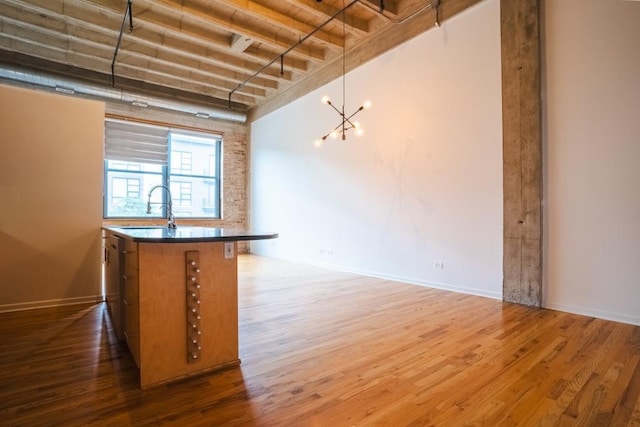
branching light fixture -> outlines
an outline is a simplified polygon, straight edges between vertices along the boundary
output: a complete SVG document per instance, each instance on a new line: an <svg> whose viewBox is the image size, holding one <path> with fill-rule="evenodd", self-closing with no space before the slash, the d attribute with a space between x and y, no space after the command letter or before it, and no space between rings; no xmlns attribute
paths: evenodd
<svg viewBox="0 0 640 427"><path fill-rule="evenodd" d="M345 112L346 86L345 82L346 76L346 8L343 1L343 18L342 16L343 30L342 75L342 109L337 108L326 95L322 97L321 102L333 108L341 116L341 122L332 130L314 142L314 146L318 148L322 147L326 139L330 137L334 139L340 135L342 140L346 140L346 134L348 130L353 129L356 136L362 136L364 131L359 122L352 119L361 111L371 107L371 101L366 101L354 112L347 116Z"/></svg>

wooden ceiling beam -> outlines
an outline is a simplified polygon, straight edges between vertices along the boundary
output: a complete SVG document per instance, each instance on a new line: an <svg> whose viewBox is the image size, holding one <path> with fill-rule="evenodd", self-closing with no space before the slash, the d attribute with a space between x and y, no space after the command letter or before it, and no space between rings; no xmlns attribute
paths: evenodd
<svg viewBox="0 0 640 427"><path fill-rule="evenodd" d="M160 9L161 3L156 1L147 4L145 10L145 0L136 0L133 4L134 28L141 24L151 27L156 32L165 36L172 35L178 40L185 40L185 44L192 41L215 48L223 52L229 52L230 46L230 37L219 33L229 31L217 25L209 19L202 19L203 13L191 17L187 16L177 19L182 13L165 5L163 15L149 10L152 8ZM119 32L120 26L124 12L123 2L119 0L62 0L62 2L45 0L31 0L27 2L19 0L3 0L2 3L13 4L34 10L39 9L46 12L77 19L81 21L88 22ZM309 53L298 51L291 52L292 56L314 61L322 60L324 56L324 49L316 48ZM256 38L262 43L275 49L281 49L285 46L290 47L285 42L273 43L272 39ZM298 64L302 61L297 61L290 67L302 70ZM211 28L217 28L218 32L212 31Z"/></svg>
<svg viewBox="0 0 640 427"><path fill-rule="evenodd" d="M249 46L244 52L246 54L260 60L265 64L269 62L274 58L281 54L281 52L269 51L262 49L258 49L253 46ZM286 55L283 59L284 63L284 69L296 73L308 71L309 67L308 61L302 61L297 59L290 55ZM260 68L256 66L256 70ZM290 78L285 80L291 80Z"/></svg>
<svg viewBox="0 0 640 427"><path fill-rule="evenodd" d="M210 48L192 43L186 43L171 37L165 37L152 29L141 24L134 28L134 33L124 33L123 37L139 43L145 43L163 49L179 52L188 53L197 58L215 63L226 68L231 68L246 73L251 73L262 66L261 62L240 59L229 53L222 52L214 48ZM291 80L293 76L289 70L282 74L278 66L273 66L266 70L264 75L277 80Z"/></svg>
<svg viewBox="0 0 640 427"><path fill-rule="evenodd" d="M248 15L265 21L281 30L289 32L293 31L298 38L305 37L317 28L313 26L295 19L290 16L252 0L219 0L220 2L239 9ZM325 29L316 32L310 39L315 41L324 43L327 47L336 50L342 49L342 35L333 34Z"/></svg>
<svg viewBox="0 0 640 427"><path fill-rule="evenodd" d="M322 22L335 15L340 9L327 4L323 2L318 2L315 0L284 0L288 3L294 5L315 16ZM359 37L368 35L370 31L370 27L368 21L357 16L356 15L347 13L345 25L348 33L356 33ZM334 19L338 22L343 22L343 18L341 14Z"/></svg>
<svg viewBox="0 0 640 427"><path fill-rule="evenodd" d="M388 15L393 15L394 18L399 15L400 8L398 4L398 1L394 0L383 0L384 8L382 12ZM362 7L367 7L370 9L374 9L380 12L381 0L360 0L359 4L360 3Z"/></svg>
<svg viewBox="0 0 640 427"><path fill-rule="evenodd" d="M140 19L148 19L153 9L164 9L166 13L162 25L175 31L179 31L188 25L190 20L198 20L206 26L214 26L222 30L252 38L257 42L265 44L273 48L285 50L297 42L296 38L279 36L273 33L273 29L244 19L238 20L236 16L227 17L221 12L218 3L210 2L205 5L191 1L187 5L185 0L138 0L133 13L135 22L136 15ZM298 47L291 53L312 61L322 61L325 57L325 48L314 44L309 44ZM115 0L92 0L93 2L110 3ZM178 26L175 17L183 15ZM287 31L290 35L292 31Z"/></svg>

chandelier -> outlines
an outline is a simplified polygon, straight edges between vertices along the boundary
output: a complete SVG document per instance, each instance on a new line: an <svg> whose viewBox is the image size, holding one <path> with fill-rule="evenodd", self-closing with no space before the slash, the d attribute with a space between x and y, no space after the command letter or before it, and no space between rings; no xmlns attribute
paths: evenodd
<svg viewBox="0 0 640 427"><path fill-rule="evenodd" d="M362 136L364 131L359 122L352 119L361 111L371 107L371 101L366 101L350 115L345 115L346 83L345 85L346 72L346 9L343 2L342 16L343 30L343 41L342 64L342 105L340 109L334 105L328 96L323 96L321 102L333 108L340 116L341 122L329 132L313 143L316 148L321 148L327 138L337 139L339 135L343 141L346 140L347 131L353 129L356 136Z"/></svg>

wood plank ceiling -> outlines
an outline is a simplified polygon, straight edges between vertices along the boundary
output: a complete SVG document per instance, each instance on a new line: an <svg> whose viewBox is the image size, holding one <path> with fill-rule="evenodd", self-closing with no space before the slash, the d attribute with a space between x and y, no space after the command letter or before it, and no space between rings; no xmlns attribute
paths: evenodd
<svg viewBox="0 0 640 427"><path fill-rule="evenodd" d="M432 27L436 19L434 4L438 4L439 19L445 19L479 0L256 0L131 0L132 31L125 16L128 0L1 0L0 5L0 62L58 73L108 85L152 93L165 93L177 98L198 100L239 111L263 114L338 77L342 71L343 52L348 59L348 70ZM124 28L112 75L112 63L122 24ZM408 31L401 27L410 21L418 22ZM338 13L346 6L345 14Z"/></svg>

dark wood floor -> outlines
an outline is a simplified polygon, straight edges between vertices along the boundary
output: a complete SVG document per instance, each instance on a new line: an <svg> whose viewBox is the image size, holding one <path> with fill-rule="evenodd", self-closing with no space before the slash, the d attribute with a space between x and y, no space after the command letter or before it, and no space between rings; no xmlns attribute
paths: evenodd
<svg viewBox="0 0 640 427"><path fill-rule="evenodd" d="M137 370L125 347L116 340L104 305L80 306L0 314L0 425L138 425L343 426L384 425L394 426L521 425L627 426L640 425L640 327L547 310L537 310L483 298L353 275L253 256L240 257L240 367L146 390L139 390Z"/></svg>

